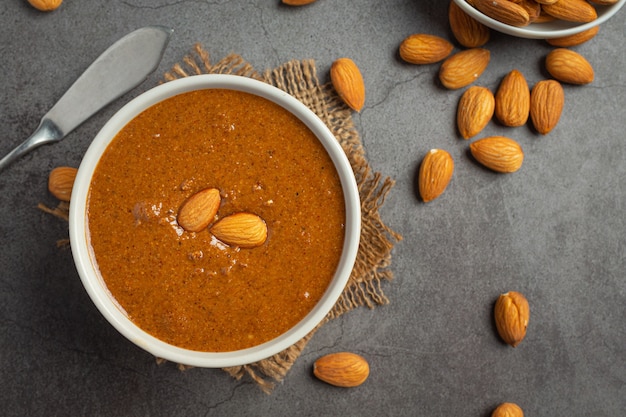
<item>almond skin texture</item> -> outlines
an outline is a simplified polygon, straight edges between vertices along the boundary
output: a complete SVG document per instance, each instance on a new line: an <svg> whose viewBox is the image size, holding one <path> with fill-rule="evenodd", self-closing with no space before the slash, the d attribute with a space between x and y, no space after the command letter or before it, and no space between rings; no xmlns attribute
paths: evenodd
<svg viewBox="0 0 626 417"><path fill-rule="evenodd" d="M596 36L599 30L599 25L594 27L586 30L576 34L557 38L547 39L546 38L546 42L550 45L557 47L570 47L579 45L588 41Z"/></svg>
<svg viewBox="0 0 626 417"><path fill-rule="evenodd" d="M339 352L324 356L315 361L313 369L314 375L319 379L327 383L335 386L348 388L358 386L365 382L369 375L369 367L368 363L362 356L348 352Z"/></svg>
<svg viewBox="0 0 626 417"><path fill-rule="evenodd" d="M495 100L495 113L497 118L503 125L511 127L516 127L524 125L528 121L530 106L530 90L527 81L521 72L514 69L504 77L496 93Z"/></svg>
<svg viewBox="0 0 626 417"><path fill-rule="evenodd" d="M517 405L513 403L502 403L492 413L491 417L523 417L524 415L523 410Z"/></svg>
<svg viewBox="0 0 626 417"><path fill-rule="evenodd" d="M558 19L573 22L587 23L597 19L597 13L595 8L590 3L585 0L559 0L555 3L542 5L542 11Z"/></svg>
<svg viewBox="0 0 626 417"><path fill-rule="evenodd" d="M418 184L420 196L425 203L433 200L440 196L446 189L452 177L454 169L454 162L451 156L447 151L438 149L432 149L425 156L421 163L418 176Z"/></svg>
<svg viewBox="0 0 626 417"><path fill-rule="evenodd" d="M235 246L243 248L252 248L260 246L264 244L267 238L267 227L265 221L255 214L244 212L240 212L228 216L221 219L210 228L210 232L221 241L231 246Z"/></svg>
<svg viewBox="0 0 626 417"><path fill-rule="evenodd" d="M486 44L490 38L490 29L470 16L457 5L454 1L450 1L448 18L451 30L456 40L463 46L469 48L473 48L480 47Z"/></svg>
<svg viewBox="0 0 626 417"><path fill-rule="evenodd" d="M453 45L445 39L434 35L424 34L413 34L404 39L400 45L399 50L400 57L405 61L412 64L430 64L438 62L448 57L453 49Z"/></svg>
<svg viewBox="0 0 626 417"><path fill-rule="evenodd" d="M473 48L456 53L445 60L440 67L439 78L444 87L451 89L458 89L466 86L470 84L480 77L487 67L490 60L490 52L482 48Z"/></svg>
<svg viewBox="0 0 626 417"><path fill-rule="evenodd" d="M457 124L460 134L464 139L468 139L474 136L484 129L491 119L494 113L495 102L493 94L488 88L479 86L472 86L467 89L460 98L457 113Z"/></svg>
<svg viewBox="0 0 626 417"><path fill-rule="evenodd" d="M365 100L365 84L361 73L355 62L348 58L339 58L331 64L330 75L332 84L340 97L349 107L358 112L363 108Z"/></svg>
<svg viewBox="0 0 626 417"><path fill-rule="evenodd" d="M560 82L553 80L542 80L535 85L531 93L530 108L530 114L533 125L540 134L547 134L555 128L560 118L564 105L564 92Z"/></svg>
<svg viewBox="0 0 626 417"><path fill-rule="evenodd" d="M41 11L52 11L57 9L61 5L63 0L28 0L29 4L35 8Z"/></svg>
<svg viewBox="0 0 626 417"><path fill-rule="evenodd" d="M486 167L500 173L511 173L516 171L521 167L524 156L522 149L518 143L512 139L501 136L493 136L478 140L470 144L470 151L473 157L480 163Z"/></svg>
<svg viewBox="0 0 626 417"><path fill-rule="evenodd" d="M528 301L520 292L511 291L504 294L501 294L496 302L494 309L494 314L497 330L501 338L508 344L515 348L523 340L526 334L530 314Z"/></svg>
<svg viewBox="0 0 626 417"><path fill-rule="evenodd" d="M77 172L77 169L72 167L56 167L50 173L48 179L48 189L53 196L62 201L69 202L73 186Z"/></svg>
<svg viewBox="0 0 626 417"><path fill-rule="evenodd" d="M525 8L520 5L508 0L474 0L473 2L475 7L484 14L503 23L513 26L520 27L527 26L530 22L530 17Z"/></svg>
<svg viewBox="0 0 626 417"><path fill-rule="evenodd" d="M178 224L184 229L189 232L199 232L206 228L214 219L219 209L221 201L219 190L214 188L206 188L190 196L180 207L177 217Z"/></svg>
<svg viewBox="0 0 626 417"><path fill-rule="evenodd" d="M548 72L556 79L565 83L580 85L591 83L594 79L594 70L590 63L580 54L571 50L564 48L557 48L549 53L546 58L545 65Z"/></svg>

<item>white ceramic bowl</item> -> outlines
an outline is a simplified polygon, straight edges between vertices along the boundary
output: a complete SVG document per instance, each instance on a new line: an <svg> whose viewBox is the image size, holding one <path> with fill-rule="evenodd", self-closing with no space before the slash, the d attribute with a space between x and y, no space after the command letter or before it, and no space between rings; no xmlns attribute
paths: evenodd
<svg viewBox="0 0 626 417"><path fill-rule="evenodd" d="M323 122L302 103L287 93L270 85L244 77L229 75L198 75L165 83L144 93L127 104L112 117L100 131L88 149L80 165L72 193L69 228L72 252L78 272L85 288L95 305L108 321L128 339L154 356L185 365L215 368L248 364L271 356L287 348L309 333L324 318L334 305L345 287L354 264L359 244L361 215L359 194L351 166L344 152L334 136ZM99 274L91 252L86 225L86 202L92 176L100 157L119 130L141 112L156 103L178 94L194 90L210 88L232 89L251 93L273 101L294 114L310 128L324 146L332 159L338 172L343 190L346 210L345 236L342 256L334 277L322 298L310 313L294 327L282 335L268 342L251 348L230 352L201 352L184 349L166 343L145 332L134 324L117 305Z"/></svg>
<svg viewBox="0 0 626 417"><path fill-rule="evenodd" d="M453 0L468 14L486 26L506 34L518 37L534 39L548 39L572 35L586 30L605 22L619 11L619 10L626 2L626 0L620 0L615 4L608 6L596 6L598 15L597 19L592 22L586 23L580 23L557 21L531 24L524 27L517 27L505 24L487 16L472 6L464 0Z"/></svg>

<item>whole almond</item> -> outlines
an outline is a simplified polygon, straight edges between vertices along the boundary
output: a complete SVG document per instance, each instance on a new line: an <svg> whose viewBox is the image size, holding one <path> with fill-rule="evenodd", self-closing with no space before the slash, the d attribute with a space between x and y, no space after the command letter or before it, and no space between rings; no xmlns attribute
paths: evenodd
<svg viewBox="0 0 626 417"><path fill-rule="evenodd" d="M510 291L500 295L497 300L494 309L494 315L497 331L504 342L515 348L524 338L526 334L530 314L528 301L520 292Z"/></svg>
<svg viewBox="0 0 626 417"><path fill-rule="evenodd" d="M523 410L517 405L513 403L502 403L492 413L491 417L523 417L524 415Z"/></svg>
<svg viewBox="0 0 626 417"><path fill-rule="evenodd" d="M294 6L300 6L309 4L314 2L317 0L282 0L282 3L287 5Z"/></svg>
<svg viewBox="0 0 626 417"><path fill-rule="evenodd" d="M530 23L534 23L540 17L541 13L541 5L534 0L519 0L515 2L523 7L529 15L529 19Z"/></svg>
<svg viewBox="0 0 626 417"><path fill-rule="evenodd" d="M329 384L340 387L355 387L360 385L365 382L369 375L369 364L363 357L357 354L348 352L339 352L326 355L316 360L313 367L314 375L319 379Z"/></svg>
<svg viewBox="0 0 626 417"><path fill-rule="evenodd" d="M430 64L438 62L448 57L453 49L453 45L448 41L438 36L420 33L411 35L404 39L400 45L399 50L400 57L406 62L414 64Z"/></svg>
<svg viewBox="0 0 626 417"><path fill-rule="evenodd" d="M264 220L257 215L245 212L239 212L220 219L210 228L210 232L219 240L231 246L235 246L243 248L252 248L263 245L267 238L267 226Z"/></svg>
<svg viewBox="0 0 626 417"><path fill-rule="evenodd" d="M473 0L474 5L479 11L492 18L508 25L519 27L527 26L530 22L530 17L525 8L520 5L508 0Z"/></svg>
<svg viewBox="0 0 626 417"><path fill-rule="evenodd" d="M72 167L56 167L50 173L48 179L48 189L53 196L62 201L69 202L77 172L77 169Z"/></svg>
<svg viewBox="0 0 626 417"><path fill-rule="evenodd" d="M490 60L490 54L489 50L481 48L472 48L456 53L445 60L442 64L439 71L439 78L444 87L451 89L458 89L466 86L470 84L480 77L487 67Z"/></svg>
<svg viewBox="0 0 626 417"><path fill-rule="evenodd" d="M221 199L219 190L215 188L206 188L194 194L184 201L179 210L177 217L177 221L180 226L187 231L192 232L199 232L207 227L214 219L220 207Z"/></svg>
<svg viewBox="0 0 626 417"><path fill-rule="evenodd" d="M564 92L560 82L553 80L541 80L533 88L531 93L530 108L530 114L533 125L538 132L545 135L554 129L558 123L564 106Z"/></svg>
<svg viewBox="0 0 626 417"><path fill-rule="evenodd" d="M557 48L550 52L546 58L545 65L548 72L556 79L562 82L579 85L591 83L594 79L594 71L592 66L583 56L576 52L565 48Z"/></svg>
<svg viewBox="0 0 626 417"><path fill-rule="evenodd" d="M455 39L463 46L470 48L480 47L487 43L490 37L490 29L469 15L462 9L458 6L454 0L450 1L448 14L450 27Z"/></svg>
<svg viewBox="0 0 626 417"><path fill-rule="evenodd" d="M538 3L542 5L547 4L553 4L560 0L534 0Z"/></svg>
<svg viewBox="0 0 626 417"><path fill-rule="evenodd" d="M620 0L588 0L592 3L599 5L607 6L608 5L612 5L618 2Z"/></svg>
<svg viewBox="0 0 626 417"><path fill-rule="evenodd" d="M578 33L571 35L556 38L546 39L547 43L553 46L560 47L569 47L576 46L588 41L596 36L599 30L599 26L594 26L594 27Z"/></svg>
<svg viewBox="0 0 626 417"><path fill-rule="evenodd" d="M522 73L518 70L514 69L505 76L500 84L495 96L495 114L498 120L506 126L515 127L524 125L527 121L529 116L530 102L530 92L528 84Z"/></svg>
<svg viewBox="0 0 626 417"><path fill-rule="evenodd" d="M511 173L516 171L521 167L524 157L521 146L515 140L502 136L491 136L476 141L470 144L470 151L473 157L480 163L486 167L500 173Z"/></svg>
<svg viewBox="0 0 626 417"><path fill-rule="evenodd" d="M593 21L597 18L597 11L587 0L558 0L557 2L550 4L546 4L542 5L542 11L558 19L573 22L578 22L585 23Z"/></svg>
<svg viewBox="0 0 626 417"><path fill-rule="evenodd" d="M62 3L62 0L28 0L28 3L35 8L41 11L52 11L58 8L59 8Z"/></svg>
<svg viewBox="0 0 626 417"><path fill-rule="evenodd" d="M460 134L464 139L468 139L481 132L493 117L495 104L494 96L488 88L480 86L472 86L467 89L460 98L457 111L457 124Z"/></svg>
<svg viewBox="0 0 626 417"><path fill-rule="evenodd" d="M432 149L426 154L421 163L418 176L418 184L420 196L425 203L433 200L440 196L446 189L452 177L454 169L454 162L451 156L447 151L438 149Z"/></svg>
<svg viewBox="0 0 626 417"><path fill-rule="evenodd" d="M365 84L361 73L355 62L349 58L339 58L331 64L330 75L332 84L340 97L349 107L358 112L362 109L365 101Z"/></svg>

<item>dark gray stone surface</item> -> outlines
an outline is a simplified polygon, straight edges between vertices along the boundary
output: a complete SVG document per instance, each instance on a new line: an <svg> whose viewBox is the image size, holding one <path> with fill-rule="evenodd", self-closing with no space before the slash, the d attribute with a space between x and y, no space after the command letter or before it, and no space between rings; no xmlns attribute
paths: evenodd
<svg viewBox="0 0 626 417"><path fill-rule="evenodd" d="M162 24L176 29L160 67L146 82L93 117L61 143L37 149L0 174L0 357L0 402L4 416L165 416L352 415L487 416L500 401L517 402L529 416L617 416L626 411L626 137L626 60L624 52L626 11L606 23L595 40L576 48L595 66L596 80L589 86L565 86L566 106L559 125L549 136L538 136L530 127L504 128L493 121L480 136L503 134L519 140L527 155L520 172L502 176L480 168L468 155L468 143L458 137L454 123L459 91L446 91L436 81L437 66L409 66L397 58L398 44L409 34L422 32L451 37L447 21L447 1L321 0L304 8L287 8L274 1L68 0L54 13L40 13L21 0L0 2L0 153L4 154L31 134L41 117L95 58L119 37L143 25ZM90 141L107 119L128 100L158 83L163 73L201 42L215 61L235 51L261 71L292 59L315 58L321 80L326 82L331 62L344 55L358 62L367 84L367 105L355 118L372 168L397 181L381 211L385 222L405 237L395 248L391 267L396 278L383 286L391 304L374 310L360 309L332 322L317 333L283 382L268 396L248 380L235 381L220 370L193 369L180 373L173 364L156 365L154 359L118 334L98 313L80 283L69 250L58 249L54 242L67 236L66 223L36 210L37 203L55 204L46 191L47 174L55 165L78 165ZM542 61L551 48L543 41L517 39L493 32L489 45L493 61L477 83L495 90L503 76L514 67L522 71L531 85L547 76ZM371 376L362 387L345 390L326 385L312 378L312 364L320 355L340 350L356 351L370 360ZM491 312L498 293L516 289L527 295L532 309L528 336L517 349L505 346L496 335ZM417 167L424 154L433 147L449 150L456 162L455 176L443 197L423 205L415 196Z"/></svg>

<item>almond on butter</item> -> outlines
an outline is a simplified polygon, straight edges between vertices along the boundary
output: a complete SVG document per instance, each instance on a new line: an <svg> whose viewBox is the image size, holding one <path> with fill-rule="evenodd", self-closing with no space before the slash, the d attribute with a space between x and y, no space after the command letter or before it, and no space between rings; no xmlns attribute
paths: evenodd
<svg viewBox="0 0 626 417"><path fill-rule="evenodd" d="M476 141L470 144L470 151L473 157L480 163L486 167L500 173L511 173L517 171L521 167L524 157L521 146L515 140L502 136L491 136Z"/></svg>
<svg viewBox="0 0 626 417"><path fill-rule="evenodd" d="M599 31L599 26L595 26L591 28L575 34L556 38L546 39L546 42L551 45L557 47L569 47L576 46L588 41L596 36Z"/></svg>
<svg viewBox="0 0 626 417"><path fill-rule="evenodd" d="M514 291L510 291L500 295L497 300L494 309L494 315L497 331L504 342L515 348L524 338L526 334L530 314L528 301L523 294Z"/></svg>
<svg viewBox="0 0 626 417"><path fill-rule="evenodd" d="M433 200L440 196L446 189L452 177L454 169L454 162L452 157L447 151L438 149L432 149L426 154L421 163L418 175L418 184L420 196L425 203Z"/></svg>
<svg viewBox="0 0 626 417"><path fill-rule="evenodd" d="M349 107L358 112L362 109L365 101L365 84L361 73L355 62L349 58L339 58L332 63L330 71L330 76L333 86L341 98Z"/></svg>
<svg viewBox="0 0 626 417"><path fill-rule="evenodd" d="M528 121L530 106L530 92L528 84L524 76L520 71L513 69L502 80L495 96L495 114L498 120L506 126L513 127L523 126Z"/></svg>
<svg viewBox="0 0 626 417"><path fill-rule="evenodd" d="M62 201L69 202L77 172L77 169L72 167L56 167L50 173L48 179L48 189L53 196Z"/></svg>
<svg viewBox="0 0 626 417"><path fill-rule="evenodd" d="M360 385L365 382L369 375L369 364L363 357L357 354L349 352L339 352L326 355L316 360L313 367L314 375L319 379L329 384L340 387L355 387Z"/></svg>
<svg viewBox="0 0 626 417"><path fill-rule="evenodd" d="M506 0L473 0L474 7L486 15L503 23L513 26L520 27L527 26L530 22L530 16L524 7L512 1Z"/></svg>
<svg viewBox="0 0 626 417"><path fill-rule="evenodd" d="M472 86L467 89L460 98L457 110L457 126L461 135L464 139L468 139L474 136L484 129L491 119L494 113L495 101L494 96L488 88L480 86Z"/></svg>
<svg viewBox="0 0 626 417"><path fill-rule="evenodd" d="M451 89L458 89L466 86L470 84L480 77L487 67L490 60L490 54L489 50L481 48L472 48L456 53L445 60L442 64L439 71L439 78L444 87Z"/></svg>
<svg viewBox="0 0 626 417"><path fill-rule="evenodd" d="M215 188L206 188L194 194L184 201L179 210L177 217L177 221L180 226L187 231L192 232L199 232L207 227L214 219L220 207L221 199L219 190Z"/></svg>
<svg viewBox="0 0 626 417"><path fill-rule="evenodd" d="M548 72L556 79L565 83L581 85L591 83L594 79L594 71L592 66L583 56L576 52L565 48L557 48L550 52L546 58L545 65Z"/></svg>
<svg viewBox="0 0 626 417"><path fill-rule="evenodd" d="M260 246L264 244L267 238L268 231L267 226L264 220L255 214L244 212L239 212L230 215L219 220L210 228L210 232L219 240L231 246L235 246L243 248L252 248Z"/></svg>
<svg viewBox="0 0 626 417"><path fill-rule="evenodd" d="M597 18L597 11L587 0L559 0L551 4L546 4L542 5L542 11L558 19L573 22L578 22L585 23L593 21Z"/></svg>
<svg viewBox="0 0 626 417"><path fill-rule="evenodd" d="M451 0L449 5L448 16L451 30L456 40L463 46L470 48L480 47L486 44L490 38L490 29L469 15L458 6L454 0Z"/></svg>
<svg viewBox="0 0 626 417"><path fill-rule="evenodd" d="M530 101L530 115L534 128L541 134L547 134L555 128L560 118L564 105L564 92L560 82L553 80L541 80L532 89Z"/></svg>
<svg viewBox="0 0 626 417"><path fill-rule="evenodd" d="M404 39L401 43L399 49L399 56L405 61L412 64L430 64L438 62L448 57L453 49L453 45L446 40L438 36L420 33L411 35Z"/></svg>
<svg viewBox="0 0 626 417"><path fill-rule="evenodd" d="M491 417L523 417L524 415L523 410L517 405L513 403L502 403L492 412Z"/></svg>

